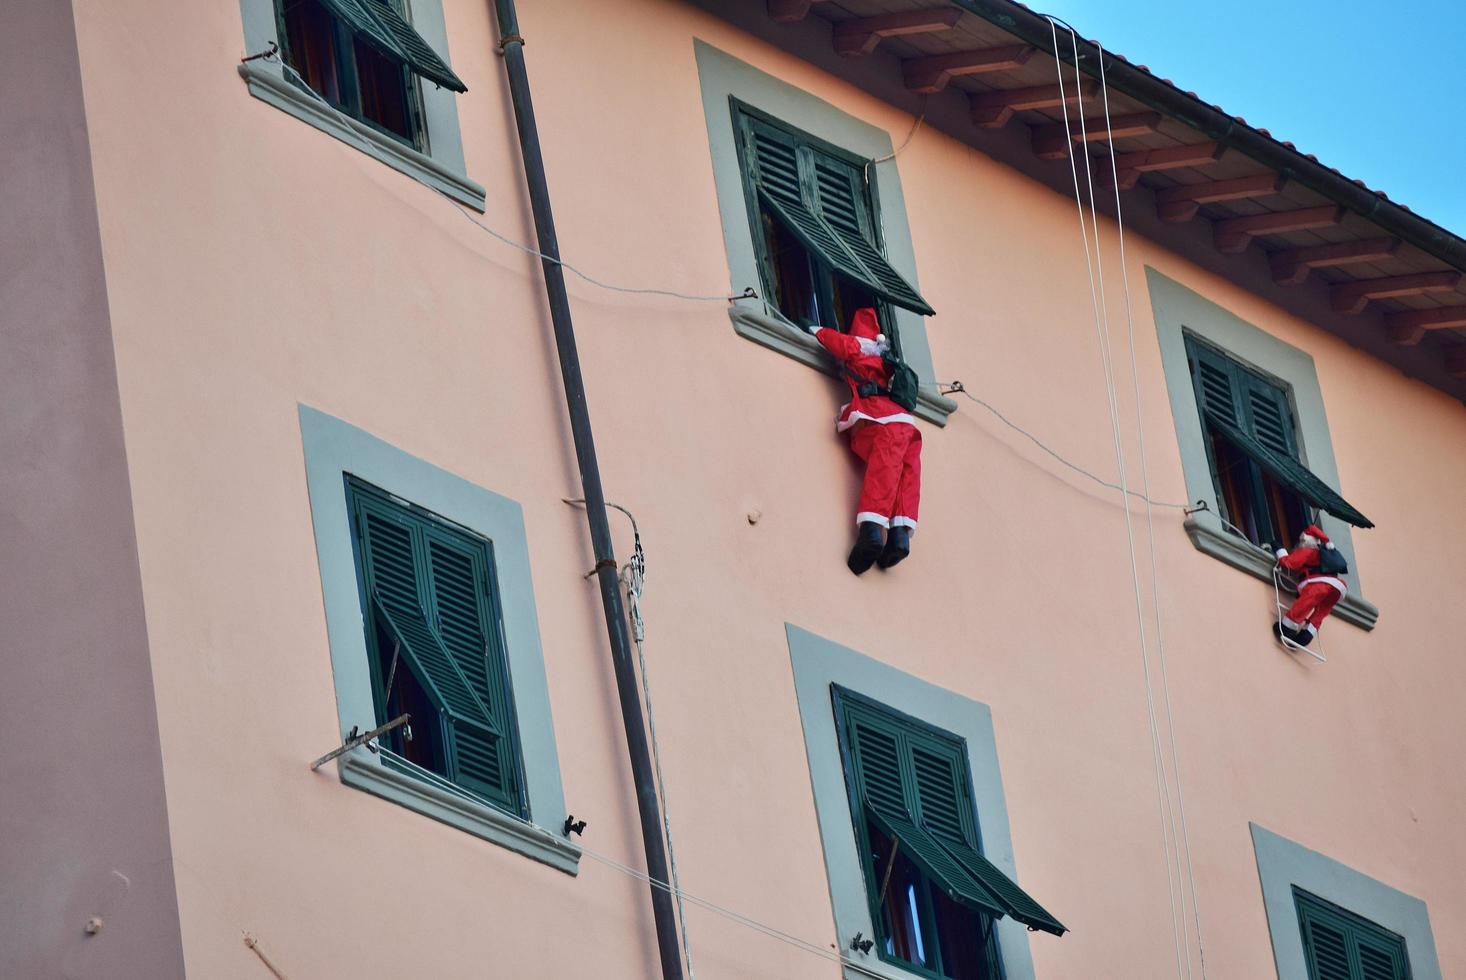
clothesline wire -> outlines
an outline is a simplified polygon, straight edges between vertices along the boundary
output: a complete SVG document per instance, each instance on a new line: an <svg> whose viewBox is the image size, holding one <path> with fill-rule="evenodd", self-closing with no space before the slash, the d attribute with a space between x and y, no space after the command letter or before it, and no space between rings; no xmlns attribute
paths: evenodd
<svg viewBox="0 0 1466 980"><path fill-rule="evenodd" d="M1130 496L1147 501L1157 507L1181 510L1194 510L1198 505L1160 501L1150 501L1147 495L1112 482L1071 461L1049 446L1028 430L1013 421L989 402L971 393L961 381L948 382L939 384L943 394L958 394L986 409L1003 424L1024 437L1046 454L1067 468L1106 488L1123 491Z"/></svg>
<svg viewBox="0 0 1466 980"><path fill-rule="evenodd" d="M500 242L528 255L558 266L585 282L598 288L624 294L661 296L695 302L710 302L727 303L743 299L760 299L757 292L751 285L738 294L697 294L662 288L621 286L595 277L557 256L553 256L501 233L474 217L456 200L440 188L433 186L433 190L478 228ZM309 97L338 119L343 130L351 143L369 155L373 155L371 150L356 131L357 123L334 106L311 87L301 74L282 57L277 49L243 59L268 61L279 65L283 71L294 78Z"/></svg>

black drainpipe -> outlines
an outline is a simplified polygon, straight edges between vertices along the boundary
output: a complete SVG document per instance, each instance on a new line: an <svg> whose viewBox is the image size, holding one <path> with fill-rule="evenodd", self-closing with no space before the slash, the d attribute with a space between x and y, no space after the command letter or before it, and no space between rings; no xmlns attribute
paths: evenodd
<svg viewBox="0 0 1466 980"><path fill-rule="evenodd" d="M565 393L606 623L643 837L663 980L683 980L672 897L667 887L668 871L658 802L613 547L564 278L529 83L513 0L495 0L500 37L540 252L549 307Z"/></svg>

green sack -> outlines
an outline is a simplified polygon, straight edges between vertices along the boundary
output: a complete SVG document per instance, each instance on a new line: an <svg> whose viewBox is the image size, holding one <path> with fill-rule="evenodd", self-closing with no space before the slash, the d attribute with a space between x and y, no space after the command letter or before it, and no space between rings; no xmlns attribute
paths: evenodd
<svg viewBox="0 0 1466 980"><path fill-rule="evenodd" d="M883 358L890 377L889 396L891 400L909 412L915 411L918 402L919 380L915 371L892 352L888 352Z"/></svg>

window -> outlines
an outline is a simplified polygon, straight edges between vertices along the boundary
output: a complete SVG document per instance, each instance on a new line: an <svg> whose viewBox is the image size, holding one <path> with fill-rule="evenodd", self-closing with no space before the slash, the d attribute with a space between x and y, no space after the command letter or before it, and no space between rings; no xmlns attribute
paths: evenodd
<svg viewBox="0 0 1466 980"><path fill-rule="evenodd" d="M456 92L467 91L462 82L411 26L397 0L276 0L283 56L308 86L340 110L419 149L424 145L421 116L414 74Z"/></svg>
<svg viewBox="0 0 1466 980"><path fill-rule="evenodd" d="M1404 938L1389 931L1370 921L1295 887L1293 891L1309 972L1309 980L1411 980Z"/></svg>
<svg viewBox="0 0 1466 980"><path fill-rule="evenodd" d="M870 164L893 153L893 134L699 40L693 40L722 234L734 294L752 288L758 296L728 304L733 331L746 339L824 373L836 373L828 354L799 324L814 314L828 326L846 328L849 311L861 304L876 306L888 337L922 382L914 415L941 427L957 404L938 392L923 312L930 309L917 291L916 262L905 209L899 160ZM760 197L761 162L769 163L767 197ZM760 160L758 144L766 139L767 161Z"/></svg>
<svg viewBox="0 0 1466 980"><path fill-rule="evenodd" d="M1290 547L1304 527L1315 520L1314 506L1358 526L1371 527L1372 523L1300 463L1295 425L1287 388L1190 335L1186 336L1188 361L1204 431L1207 455L1222 516L1253 543Z"/></svg>
<svg viewBox="0 0 1466 980"><path fill-rule="evenodd" d="M969 980L999 980L1003 974L993 922L1006 914L1034 929L1061 934L1066 928L983 856L968 767L968 751L962 739L901 714L837 685L831 688L845 769L850 808L880 957L927 976Z"/></svg>
<svg viewBox="0 0 1466 980"><path fill-rule="evenodd" d="M1327 533L1350 566L1350 592L1335 608L1334 616L1366 629L1373 629L1380 610L1369 601L1354 550L1352 524L1367 528L1371 523L1339 494L1340 476L1317 369L1311 354L1250 323L1149 266L1146 275L1188 501L1204 505L1188 513L1183 526L1196 549L1271 585L1275 557L1259 544L1291 545L1295 542L1281 535L1296 533L1299 507Z"/></svg>
<svg viewBox="0 0 1466 980"><path fill-rule="evenodd" d="M255 57L240 63L238 70L253 96L327 133L358 150L464 204L483 210L485 188L466 177L455 95L467 89L450 65L441 0L239 0L244 30L245 50L256 56L278 47L278 57Z"/></svg>
<svg viewBox="0 0 1466 980"><path fill-rule="evenodd" d="M749 208L764 291L778 311L793 323L815 322L845 330L855 309L876 306L894 344L899 344L899 332L891 328L890 304L927 316L934 311L886 259L876 230L881 226L863 161L733 102Z"/></svg>
<svg viewBox="0 0 1466 980"><path fill-rule="evenodd" d="M516 816L525 816L517 737L502 637L498 631L492 543L352 477L347 480L357 551L360 586L377 725L409 712L412 722L391 732L383 761L411 775L432 774Z"/></svg>
<svg viewBox="0 0 1466 980"><path fill-rule="evenodd" d="M398 728L379 739L376 752L359 745L334 763L341 782L418 815L428 817L574 875L580 854L563 829L566 808L535 606L523 514L519 504L403 451L332 416L300 406L301 433L329 651L305 650L302 655L329 655L334 695L321 691L321 710L335 710L342 739L410 713L410 729ZM403 819L402 813L375 811L387 822Z"/></svg>
<svg viewBox="0 0 1466 980"><path fill-rule="evenodd" d="M1250 825L1266 916L1279 980L1442 980L1443 975L1425 902L1254 823Z"/></svg>

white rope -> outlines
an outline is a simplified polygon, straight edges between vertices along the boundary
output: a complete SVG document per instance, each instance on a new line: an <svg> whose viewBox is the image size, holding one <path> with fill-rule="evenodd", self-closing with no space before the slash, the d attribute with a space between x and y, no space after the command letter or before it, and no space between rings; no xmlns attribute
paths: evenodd
<svg viewBox="0 0 1466 980"><path fill-rule="evenodd" d="M731 296L727 294L693 294L670 289L622 286L607 282L591 275L559 257L550 255L498 232L477 219L444 191L436 187L431 188L457 209L460 214L494 239L526 254L558 266L589 284L608 291L636 295L655 295L697 302L714 302L725 303L738 299L759 299L756 290L749 286L742 294ZM308 96L337 118L353 145L371 157L373 152L356 131L356 122L332 105L309 85L300 73L276 51L261 55L260 59L278 64L282 70L295 78Z"/></svg>
<svg viewBox="0 0 1466 980"><path fill-rule="evenodd" d="M1128 482L1109 344L1107 311L1105 307L1102 250L1093 190L1093 178L1088 151L1083 153L1090 200L1090 223L1093 228L1095 254L1092 259L1079 182L1076 154L1057 39L1057 24L1050 16L1051 33L1067 147L1083 246L1089 275L1092 310L1097 340L1100 350L1114 453L1122 492L1128 493ZM1157 783L1163 853L1165 862L1177 976L1181 977L1189 973L1189 941L1185 971L1183 967L1181 932L1185 930L1184 912L1177 913L1175 876L1173 872L1171 837L1167 828L1170 817L1169 795L1156 715L1145 632L1145 620L1131 514L1128 505L1123 508L1146 700L1147 717ZM1076 94L1081 82L1077 38L1072 28L1068 28L1074 57ZM1086 126L1082 110L1079 114L1081 147L1088 147Z"/></svg>
<svg viewBox="0 0 1466 980"><path fill-rule="evenodd" d="M1181 833L1181 846L1184 851L1202 980L1207 976L1200 912L1182 784L1182 772L1167 670L1153 512L1150 494L1146 440L1137 364L1132 297L1130 292L1120 191L1113 140L1103 48L1097 44L1099 51L1100 80L1109 154L1118 238L1135 415L1138 436L1143 495L1146 502L1146 517L1153 602L1155 615L1156 645L1162 685L1163 701L1166 716ZM1185 893L1182 889L1182 913L1184 921ZM1189 969L1189 946L1187 957Z"/></svg>

